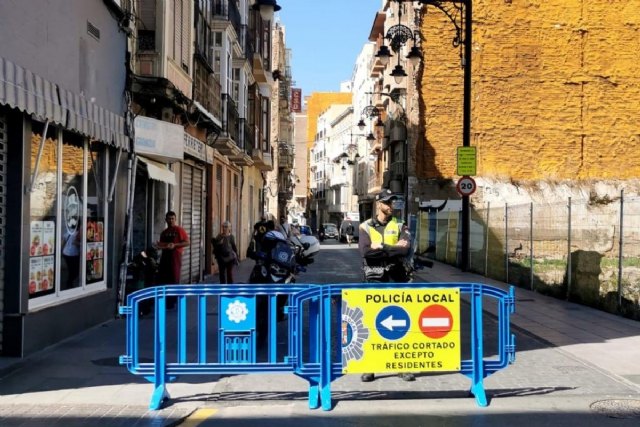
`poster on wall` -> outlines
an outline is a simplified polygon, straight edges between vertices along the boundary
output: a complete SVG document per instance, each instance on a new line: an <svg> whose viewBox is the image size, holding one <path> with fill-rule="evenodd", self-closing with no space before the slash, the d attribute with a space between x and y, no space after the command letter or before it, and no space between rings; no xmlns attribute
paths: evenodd
<svg viewBox="0 0 640 427"><path fill-rule="evenodd" d="M98 282L103 280L104 264L104 223L103 218L96 218L87 220L87 227L86 238L87 242L86 253L86 280L88 284Z"/></svg>
<svg viewBox="0 0 640 427"><path fill-rule="evenodd" d="M42 278L42 274L43 262L42 257L36 257L30 258L29 267L29 285L28 289L30 295L34 294L40 290L40 285Z"/></svg>
<svg viewBox="0 0 640 427"><path fill-rule="evenodd" d="M43 221L43 228L42 253L44 255L53 255L55 252L55 221Z"/></svg>
<svg viewBox="0 0 640 427"><path fill-rule="evenodd" d="M45 256L41 258L43 263L42 270L42 279L40 283L40 291L46 291L53 290L55 286L55 274L54 276L55 268L55 256Z"/></svg>
<svg viewBox="0 0 640 427"><path fill-rule="evenodd" d="M30 256L42 256L42 249L43 227L43 221L36 220L38 221L31 221L30 232Z"/></svg>
<svg viewBox="0 0 640 427"><path fill-rule="evenodd" d="M34 217L30 222L29 271L28 292L30 298L55 292L55 268L56 222L54 217Z"/></svg>

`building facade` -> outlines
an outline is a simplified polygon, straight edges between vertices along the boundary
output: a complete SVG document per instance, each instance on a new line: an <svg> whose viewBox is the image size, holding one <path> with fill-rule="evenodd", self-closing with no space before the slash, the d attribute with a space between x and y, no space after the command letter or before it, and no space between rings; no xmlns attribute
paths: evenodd
<svg viewBox="0 0 640 427"><path fill-rule="evenodd" d="M0 3L0 143L1 161L0 234L0 325L2 330L1 355L22 357L113 317L116 311L118 281L127 194L127 157L131 147L125 119L126 45L127 37L120 20L125 14L114 2L86 1L50 2L36 0L32 2Z"/></svg>

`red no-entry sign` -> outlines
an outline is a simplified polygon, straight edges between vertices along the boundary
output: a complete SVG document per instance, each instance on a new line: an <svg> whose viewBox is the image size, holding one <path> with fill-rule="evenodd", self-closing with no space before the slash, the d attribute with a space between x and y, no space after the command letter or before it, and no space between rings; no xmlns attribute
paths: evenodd
<svg viewBox="0 0 640 427"><path fill-rule="evenodd" d="M441 305L429 305L421 313L419 319L419 325L423 334L432 339L438 339L447 335L453 329L453 318L451 312L445 307Z"/></svg>

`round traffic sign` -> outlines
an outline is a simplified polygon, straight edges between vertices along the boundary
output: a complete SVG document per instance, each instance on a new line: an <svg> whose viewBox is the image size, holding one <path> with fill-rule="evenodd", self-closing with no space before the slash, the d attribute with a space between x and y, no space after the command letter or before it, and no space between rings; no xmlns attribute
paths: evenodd
<svg viewBox="0 0 640 427"><path fill-rule="evenodd" d="M472 177L468 176L464 176L459 179L457 183L456 188L459 194L463 196L469 196L476 191L476 182Z"/></svg>
<svg viewBox="0 0 640 427"><path fill-rule="evenodd" d="M428 306L422 311L419 317L419 327L423 334L430 338L437 339L444 337L453 329L453 318L451 312L445 307L437 304Z"/></svg>
<svg viewBox="0 0 640 427"><path fill-rule="evenodd" d="M409 329L410 325L410 318L407 312L402 307L396 306L387 306L380 311L376 317L376 328L379 334L384 338L388 340L397 340L405 336Z"/></svg>

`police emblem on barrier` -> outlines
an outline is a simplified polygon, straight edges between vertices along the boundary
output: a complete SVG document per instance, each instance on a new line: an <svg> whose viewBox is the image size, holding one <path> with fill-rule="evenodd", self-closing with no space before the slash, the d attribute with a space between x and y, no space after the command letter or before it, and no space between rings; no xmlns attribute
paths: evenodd
<svg viewBox="0 0 640 427"><path fill-rule="evenodd" d="M369 330L363 325L363 312L359 307L353 308L348 307L347 303L343 299L342 304L342 331L341 335L342 351L342 364L344 368L350 360L358 360L362 358L364 354L364 342L369 336Z"/></svg>
<svg viewBox="0 0 640 427"><path fill-rule="evenodd" d="M225 313L227 314L229 320L236 323L239 323L247 319L247 315L249 312L245 303L238 300L236 300L229 304L227 309Z"/></svg>

